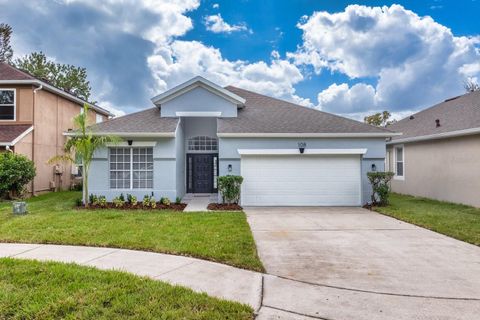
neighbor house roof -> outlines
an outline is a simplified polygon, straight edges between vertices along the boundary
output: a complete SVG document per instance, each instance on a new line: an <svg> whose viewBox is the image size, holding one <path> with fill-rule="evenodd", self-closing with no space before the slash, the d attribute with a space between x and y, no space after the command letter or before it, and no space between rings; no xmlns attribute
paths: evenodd
<svg viewBox="0 0 480 320"><path fill-rule="evenodd" d="M353 120L317 110L312 108L304 107L296 104L232 86L228 86L226 89L242 97L246 100L244 108L238 110L238 118L222 118L218 120L218 129L219 136L269 136L273 137L286 135L317 136L379 136L386 137L396 134L389 130L373 126Z"/></svg>
<svg viewBox="0 0 480 320"><path fill-rule="evenodd" d="M160 117L160 110L156 106L145 110L112 119L93 125L91 128L94 133L100 135L114 135L136 137L145 137L174 136L179 119L177 118L164 118ZM75 131L71 131L71 135L75 135ZM68 132L65 135L70 135Z"/></svg>
<svg viewBox="0 0 480 320"><path fill-rule="evenodd" d="M73 94L55 86L42 79L37 78L30 74L24 71L14 67L4 62L0 62L0 84L3 85L29 84L38 86L42 86L46 90L52 92L74 102L81 104L87 103L90 107L98 112L107 116L114 116L112 113L105 109L96 105L92 104L87 101L78 97Z"/></svg>
<svg viewBox="0 0 480 320"><path fill-rule="evenodd" d="M5 125L0 125L0 146L12 146L14 145L30 132L33 130L33 126L29 124L7 124Z"/></svg>
<svg viewBox="0 0 480 320"><path fill-rule="evenodd" d="M419 112L388 126L389 130L399 131L404 134L399 137L393 137L391 143L411 142L474 134L480 133L480 91L476 91L452 98Z"/></svg>

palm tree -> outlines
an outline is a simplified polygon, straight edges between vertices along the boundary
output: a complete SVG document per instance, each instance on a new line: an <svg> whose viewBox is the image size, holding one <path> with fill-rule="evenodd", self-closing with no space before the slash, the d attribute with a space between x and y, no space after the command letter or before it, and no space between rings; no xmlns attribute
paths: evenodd
<svg viewBox="0 0 480 320"><path fill-rule="evenodd" d="M82 193L82 200L85 206L88 207L88 177L89 169L95 150L104 146L108 143L117 143L120 139L114 136L100 136L94 135L88 124L88 113L89 109L88 104L84 104L82 113L73 118L73 122L76 129L75 134L70 137L65 144L64 149L64 154L53 157L47 161L50 164L60 161L66 161L75 163L75 156L82 160L83 167L82 178L83 182Z"/></svg>

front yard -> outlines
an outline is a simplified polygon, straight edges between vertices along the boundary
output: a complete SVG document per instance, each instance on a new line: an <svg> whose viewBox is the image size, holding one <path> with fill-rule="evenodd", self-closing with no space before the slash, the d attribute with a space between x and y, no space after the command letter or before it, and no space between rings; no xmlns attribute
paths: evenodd
<svg viewBox="0 0 480 320"><path fill-rule="evenodd" d="M476 245L480 245L480 209L464 205L450 203L423 198L397 194L392 194L390 200L391 204L387 207L378 207L374 209L381 213L446 235Z"/></svg>
<svg viewBox="0 0 480 320"><path fill-rule="evenodd" d="M205 294L196 293L189 289L115 271L102 271L72 264L50 263L9 259L0 259L0 319L189 319L253 319L253 310L247 306L210 297Z"/></svg>
<svg viewBox="0 0 480 320"><path fill-rule="evenodd" d="M137 210L131 211L110 209L98 210L79 210L74 208L76 199L80 197L80 192L60 192L46 194L28 200L29 212L26 216L13 216L10 203L0 203L0 242L43 243L81 245L124 248L185 255L219 262L238 267L259 271L264 270L258 257L254 240L245 216L244 212L194 213L187 213L168 211L149 211Z"/></svg>

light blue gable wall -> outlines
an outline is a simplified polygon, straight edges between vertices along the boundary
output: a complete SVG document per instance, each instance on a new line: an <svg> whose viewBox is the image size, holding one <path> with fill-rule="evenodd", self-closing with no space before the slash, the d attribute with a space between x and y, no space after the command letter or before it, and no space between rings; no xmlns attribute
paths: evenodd
<svg viewBox="0 0 480 320"><path fill-rule="evenodd" d="M176 117L176 112L189 112L193 111L198 112L222 112L221 117L237 117L237 105L201 87L197 87L171 100L166 102L161 105L161 117Z"/></svg>
<svg viewBox="0 0 480 320"><path fill-rule="evenodd" d="M201 135L202 136L217 137L217 119L208 117L197 117L195 118L191 117L181 119L184 121L185 139Z"/></svg>
<svg viewBox="0 0 480 320"><path fill-rule="evenodd" d="M371 187L366 176L367 172L371 171L371 165L375 164L378 171L384 170L384 161L386 149L385 138L281 138L219 138L219 175L236 174L240 174L240 156L237 150L240 149L294 149L298 148L298 142L307 142L307 148L318 149L339 149L366 148L367 152L363 157L361 166L362 168L362 202L365 203L370 200ZM232 171L228 173L228 164L232 165Z"/></svg>
<svg viewBox="0 0 480 320"><path fill-rule="evenodd" d="M106 196L107 200L110 201L121 193L125 195L129 193L136 196L140 201L146 194L150 195L153 191L157 201L163 196L167 196L171 199L175 199L177 192L176 186L177 170L176 164L177 146L174 138L148 139L143 138L137 140L133 139L134 143L142 141L156 141L156 145L153 148L154 172L154 181L152 189L110 189L109 180L109 169L108 148L102 148L96 151L90 167L89 176L89 193Z"/></svg>

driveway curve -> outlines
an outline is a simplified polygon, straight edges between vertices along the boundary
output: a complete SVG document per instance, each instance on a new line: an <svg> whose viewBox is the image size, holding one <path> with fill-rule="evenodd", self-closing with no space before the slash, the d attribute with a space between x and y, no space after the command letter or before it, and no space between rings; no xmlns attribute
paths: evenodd
<svg viewBox="0 0 480 320"><path fill-rule="evenodd" d="M270 307L263 309L266 319L274 319L273 314L287 310L296 312L298 317L305 316L332 319L407 319L411 318L432 319L476 319L473 311L480 315L480 248L398 220L361 208L270 208L253 207L245 209L256 242L260 257L268 274L278 276L274 279L264 278L265 292L284 290L284 297L267 295L262 306ZM295 292L300 295L300 289L285 290L285 285L295 280L294 288L301 286L303 298L296 301L291 294ZM352 313L346 311L350 306Z"/></svg>

